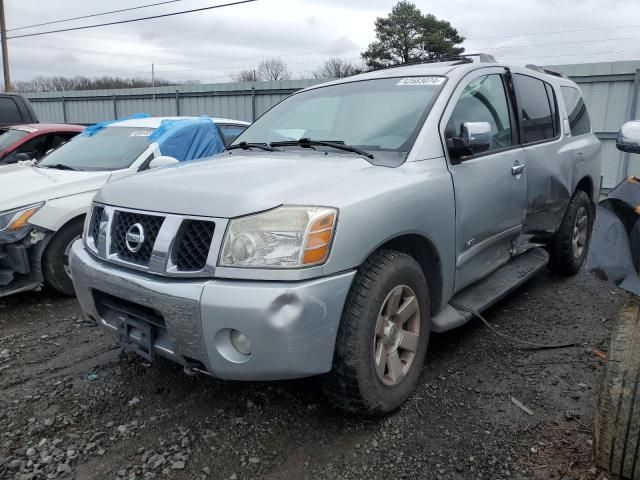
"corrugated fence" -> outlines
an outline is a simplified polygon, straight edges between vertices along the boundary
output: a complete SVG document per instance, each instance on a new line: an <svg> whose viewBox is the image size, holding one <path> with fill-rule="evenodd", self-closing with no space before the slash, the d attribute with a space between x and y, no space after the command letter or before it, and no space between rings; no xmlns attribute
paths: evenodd
<svg viewBox="0 0 640 480"><path fill-rule="evenodd" d="M256 119L272 106L297 90L322 82L318 80L286 80L288 81L236 83L147 88L39 93L27 94L41 120L51 122L88 123L123 117L142 112L158 116L191 115L207 115L249 121Z"/></svg>
<svg viewBox="0 0 640 480"><path fill-rule="evenodd" d="M297 90L322 82L318 80L287 80L289 81L201 85L132 89L37 93L27 94L41 120L49 122L89 123L124 117L140 112L162 116L185 115L206 115L251 121L257 118L272 106ZM640 62L610 62L601 63L553 66L579 84L583 91L594 130L603 143L603 188L611 188L630 173L640 175L640 155L622 154L615 149L615 140L618 129L626 120L639 118Z"/></svg>

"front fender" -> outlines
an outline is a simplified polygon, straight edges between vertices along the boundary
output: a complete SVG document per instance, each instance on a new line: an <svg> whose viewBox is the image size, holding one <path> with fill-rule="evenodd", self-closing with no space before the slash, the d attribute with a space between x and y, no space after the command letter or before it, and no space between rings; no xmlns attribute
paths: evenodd
<svg viewBox="0 0 640 480"><path fill-rule="evenodd" d="M56 232L71 220L84 215L89 211L92 202L97 190L87 192L47 201L43 207L29 221L32 225Z"/></svg>

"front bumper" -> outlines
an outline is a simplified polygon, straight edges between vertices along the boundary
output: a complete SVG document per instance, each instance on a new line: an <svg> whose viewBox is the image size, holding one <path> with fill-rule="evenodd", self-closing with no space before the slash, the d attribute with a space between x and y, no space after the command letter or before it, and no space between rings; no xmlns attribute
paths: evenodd
<svg viewBox="0 0 640 480"><path fill-rule="evenodd" d="M106 305L116 303L121 311L144 309L155 324L152 345L153 353L173 360L186 366L201 368L219 378L239 380L270 380L296 378L326 373L331 369L336 336L343 308L355 271L303 282L273 282L234 280L180 279L161 277L132 271L98 260L85 250L81 241L77 241L71 250L70 264L78 298L85 314L116 335L123 335L117 317ZM241 332L251 341L251 355L240 355L228 341L230 328Z"/></svg>
<svg viewBox="0 0 640 480"><path fill-rule="evenodd" d="M52 236L50 232L44 232L30 227L24 230L13 233L5 231L0 241L0 297L6 296L23 291L37 289L44 283L41 265L42 256L46 247Z"/></svg>

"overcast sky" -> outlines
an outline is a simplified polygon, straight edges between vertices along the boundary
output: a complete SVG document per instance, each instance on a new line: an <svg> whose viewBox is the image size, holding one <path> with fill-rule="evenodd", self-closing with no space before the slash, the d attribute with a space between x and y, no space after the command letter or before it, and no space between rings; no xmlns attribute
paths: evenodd
<svg viewBox="0 0 640 480"><path fill-rule="evenodd" d="M308 77L329 57L340 57L357 62L360 54L374 38L375 17L386 16L396 2L391 0L258 0L258 2L178 16L108 27L9 40L9 55L13 80L27 80L39 75L94 76L106 75L150 77L151 64L155 63L157 76L172 80L198 79L207 83L230 81L230 76L239 70L257 67L262 59L277 56L286 61L295 78ZM416 0L416 4L422 11L450 21L467 40L463 44L469 52L485 52L515 63L557 64L640 59L640 0L423 0ZM152 3L159 0L74 1L70 0L5 0L7 29L65 18ZM11 35L132 18L225 3L224 0L184 0L173 4L61 24L11 32Z"/></svg>

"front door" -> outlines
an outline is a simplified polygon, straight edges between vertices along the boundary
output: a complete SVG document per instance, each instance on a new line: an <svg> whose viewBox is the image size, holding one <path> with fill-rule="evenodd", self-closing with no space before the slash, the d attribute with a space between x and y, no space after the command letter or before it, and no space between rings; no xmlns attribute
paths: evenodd
<svg viewBox="0 0 640 480"><path fill-rule="evenodd" d="M457 158L452 151L448 152L449 166L453 179L456 203L456 268L455 291L460 290L485 276L506 263L513 254L515 240L523 229L527 192L525 154L519 143L511 95L505 70L501 68L489 68L473 72L463 80L456 90L441 122L441 132L445 140L453 136L459 136L463 124L467 122L485 122L491 125L491 142L489 148Z"/></svg>

